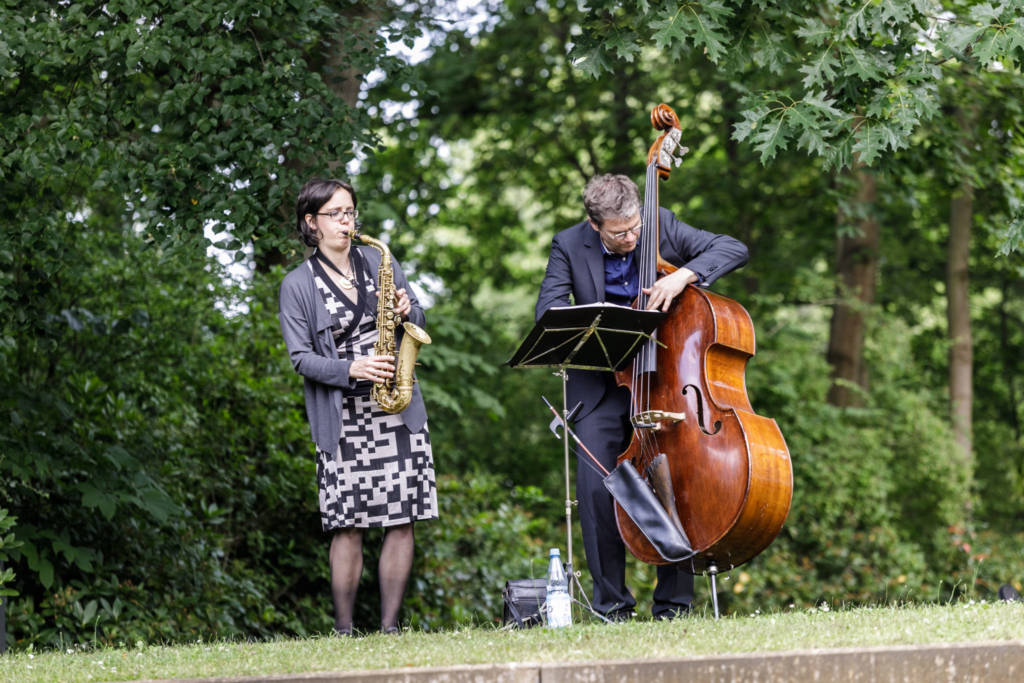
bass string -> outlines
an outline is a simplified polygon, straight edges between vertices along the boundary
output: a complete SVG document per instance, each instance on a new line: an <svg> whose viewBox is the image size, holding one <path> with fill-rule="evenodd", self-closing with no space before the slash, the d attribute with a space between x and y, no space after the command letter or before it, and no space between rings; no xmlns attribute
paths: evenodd
<svg viewBox="0 0 1024 683"><path fill-rule="evenodd" d="M651 288L656 278L658 246L658 182L657 163L656 158L647 165L646 173L640 251L640 295L638 299L641 309L646 308L649 298L642 290ZM639 376L634 376L634 387L639 387L638 393L643 410L649 410L651 403L651 372L656 366L657 347L654 339L646 341L642 349L642 361L639 365ZM639 432L641 460L638 469L642 469L657 454L657 439L650 429L640 428Z"/></svg>
<svg viewBox="0 0 1024 683"><path fill-rule="evenodd" d="M640 351L633 364L631 373L633 396L630 416L634 417L645 408L649 399L645 394L642 379L644 375L643 369L647 367L647 361L650 343L646 341L641 347ZM648 211L648 202L646 189L645 194L642 219L640 246L640 260L638 264L639 275L638 280L639 289L637 299L637 308L643 310L646 306L646 296L642 290L648 286L648 245L650 241L647 237L649 223L647 219ZM646 173L647 177L646 182L649 187L651 176L652 167L649 163Z"/></svg>

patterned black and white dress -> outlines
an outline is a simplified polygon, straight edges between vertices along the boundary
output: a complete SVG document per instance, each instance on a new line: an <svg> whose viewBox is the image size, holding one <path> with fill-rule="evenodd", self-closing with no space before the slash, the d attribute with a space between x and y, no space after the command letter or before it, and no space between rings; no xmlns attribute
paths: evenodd
<svg viewBox="0 0 1024 683"><path fill-rule="evenodd" d="M355 391L345 393L342 400L342 431L339 447L334 454L317 448L317 475L322 528L326 532L344 528L386 527L437 518L436 489L431 447L427 425L417 434L411 434L399 415L383 412L370 395L371 381L359 380ZM376 309L367 303L369 296L376 294L376 284L358 250L352 248L350 256L357 283L358 301L354 302L342 293L315 255L306 262L313 271L316 286L332 319L332 328L340 359L351 359L372 354L377 338Z"/></svg>

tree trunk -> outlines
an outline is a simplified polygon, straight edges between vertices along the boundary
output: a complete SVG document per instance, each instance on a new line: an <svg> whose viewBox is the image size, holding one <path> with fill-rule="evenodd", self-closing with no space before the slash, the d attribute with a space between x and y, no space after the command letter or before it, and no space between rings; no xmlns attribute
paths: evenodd
<svg viewBox="0 0 1024 683"><path fill-rule="evenodd" d="M363 2L354 4L343 11L346 21L333 35L327 36L324 45L325 59L320 71L325 83L351 107L355 108L358 102L358 97L365 75L358 66L354 65L352 59L354 55L360 52L371 53L375 51L376 34L382 22L382 2Z"/></svg>
<svg viewBox="0 0 1024 683"><path fill-rule="evenodd" d="M965 459L970 461L972 450L972 387L973 367L972 336L969 305L969 276L968 263L970 236L972 224L973 189L969 181L965 180L954 194L951 201L950 230L947 265L947 314L950 340L949 371L950 412L955 439Z"/></svg>
<svg viewBox="0 0 1024 683"><path fill-rule="evenodd" d="M837 241L837 273L839 284L831 324L827 358L832 368L833 383L829 391L828 402L837 406L849 406L862 404L859 393L850 384L858 386L866 390L868 386L868 373L863 358L867 312L874 301L880 236L880 228L872 210L876 197L876 176L856 163L852 174L857 183L855 203L858 210L852 214L862 217L857 220L858 233L854 235L841 235ZM840 223L845 222L845 217L840 214Z"/></svg>

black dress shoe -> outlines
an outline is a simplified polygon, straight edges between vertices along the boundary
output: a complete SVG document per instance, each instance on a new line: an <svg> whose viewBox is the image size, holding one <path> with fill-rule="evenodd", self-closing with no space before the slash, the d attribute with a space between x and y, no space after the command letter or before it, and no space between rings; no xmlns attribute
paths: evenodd
<svg viewBox="0 0 1024 683"><path fill-rule="evenodd" d="M674 619L686 616L690 610L689 606L670 609L654 614L653 616L655 620L674 620Z"/></svg>
<svg viewBox="0 0 1024 683"><path fill-rule="evenodd" d="M636 617L636 611L630 608L626 608L622 609L614 610L605 614L604 617L612 622L619 623L630 621Z"/></svg>
<svg viewBox="0 0 1024 683"><path fill-rule="evenodd" d="M1004 584L998 590L998 595L1001 600L1008 601L1024 601L1024 599L1016 589L1012 585Z"/></svg>

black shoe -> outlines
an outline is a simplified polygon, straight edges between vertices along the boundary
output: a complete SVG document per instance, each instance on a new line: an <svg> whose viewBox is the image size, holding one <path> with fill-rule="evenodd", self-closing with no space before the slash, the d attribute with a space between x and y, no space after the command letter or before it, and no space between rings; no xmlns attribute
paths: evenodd
<svg viewBox="0 0 1024 683"><path fill-rule="evenodd" d="M343 637L352 637L353 633L351 628L344 629L334 628L333 633L334 636Z"/></svg>
<svg viewBox="0 0 1024 683"><path fill-rule="evenodd" d="M1008 584L1003 584L998 590L998 595L1001 600L1008 601L1024 601L1024 599L1014 587Z"/></svg>
<svg viewBox="0 0 1024 683"><path fill-rule="evenodd" d="M398 626L391 626L386 628L382 628L381 633L387 635L396 635L400 633Z"/></svg>
<svg viewBox="0 0 1024 683"><path fill-rule="evenodd" d="M631 608L624 608L622 609L614 610L605 614L604 617L612 622L617 623L627 622L633 620L636 616L636 612Z"/></svg>
<svg viewBox="0 0 1024 683"><path fill-rule="evenodd" d="M685 607L672 608L653 614L653 618L656 620L672 620L687 616L690 610L689 606L683 606Z"/></svg>

